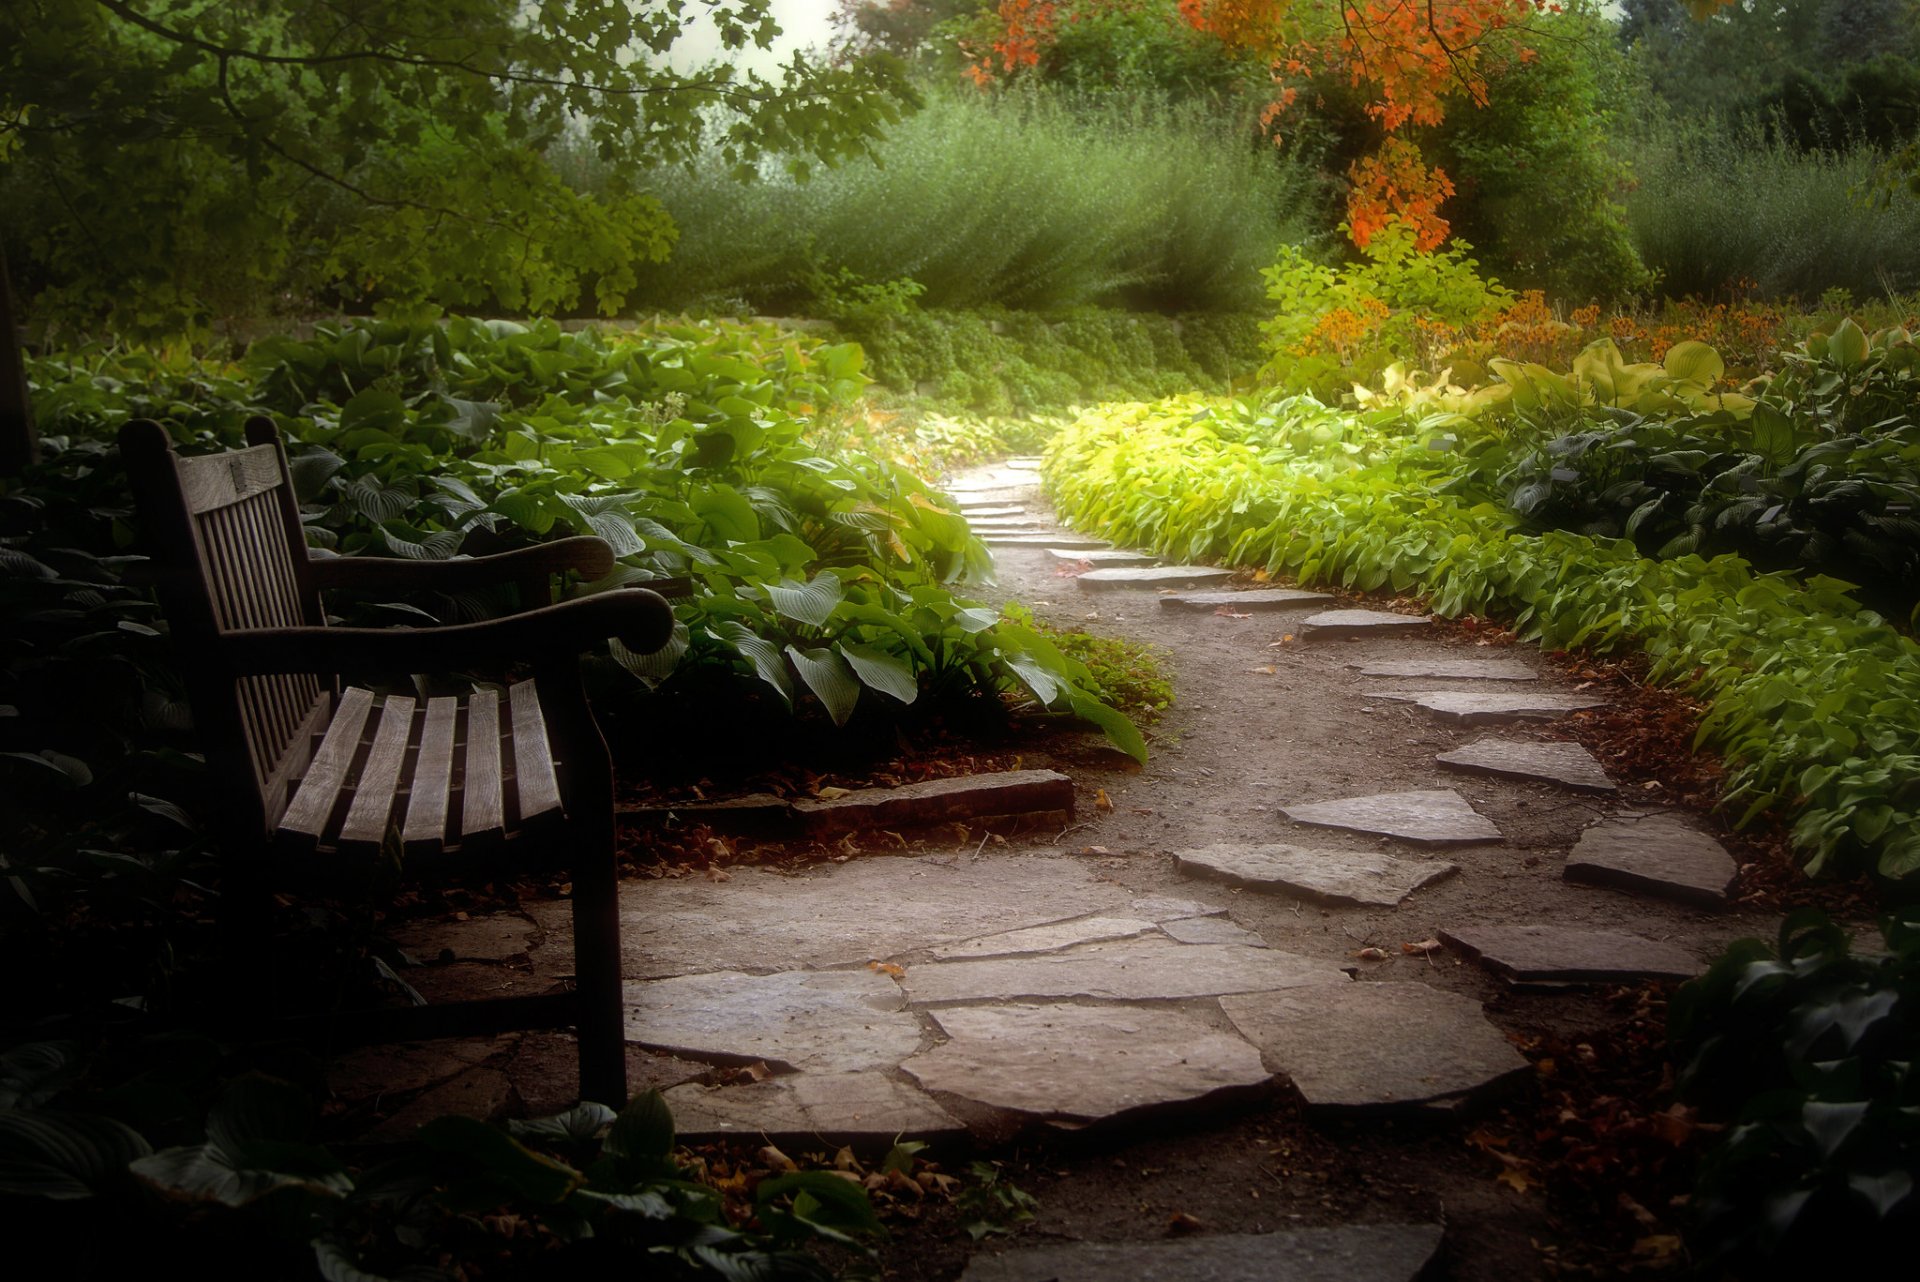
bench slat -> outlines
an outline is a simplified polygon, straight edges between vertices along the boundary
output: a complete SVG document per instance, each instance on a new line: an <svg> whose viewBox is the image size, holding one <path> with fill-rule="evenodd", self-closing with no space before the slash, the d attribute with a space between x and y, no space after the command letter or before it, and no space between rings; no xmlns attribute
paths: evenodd
<svg viewBox="0 0 1920 1282"><path fill-rule="evenodd" d="M200 514L238 502L255 494L272 490L281 482L277 446L263 445L223 454L176 459L181 490L191 513Z"/></svg>
<svg viewBox="0 0 1920 1282"><path fill-rule="evenodd" d="M519 822L524 825L534 818L561 810L561 798L551 750L535 681L522 681L510 689Z"/></svg>
<svg viewBox="0 0 1920 1282"><path fill-rule="evenodd" d="M468 719L464 761L464 790L461 832L463 842L499 837L504 834L500 732L498 693L492 690L477 690L468 699Z"/></svg>
<svg viewBox="0 0 1920 1282"><path fill-rule="evenodd" d="M383 700L372 744L357 781L353 800L342 824L338 843L343 849L377 847L384 843L412 731L415 700L410 696L388 696Z"/></svg>
<svg viewBox="0 0 1920 1282"><path fill-rule="evenodd" d="M363 728L372 709L372 694L357 687L342 692L338 709L278 828L297 845L309 851L318 846L345 786L348 773L357 754Z"/></svg>
<svg viewBox="0 0 1920 1282"><path fill-rule="evenodd" d="M406 819L402 834L406 853L412 855L437 851L445 846L457 714L459 701L449 696L429 699L413 775Z"/></svg>

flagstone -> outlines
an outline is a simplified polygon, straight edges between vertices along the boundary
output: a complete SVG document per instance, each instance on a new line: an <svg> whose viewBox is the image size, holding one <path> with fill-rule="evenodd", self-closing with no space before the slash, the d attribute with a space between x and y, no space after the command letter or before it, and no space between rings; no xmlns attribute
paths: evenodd
<svg viewBox="0 0 1920 1282"><path fill-rule="evenodd" d="M1421 790L1356 797L1282 807L1282 813L1292 820L1309 825L1390 836L1420 845L1439 846L1504 841L1496 826L1473 809L1463 796L1452 790Z"/></svg>
<svg viewBox="0 0 1920 1282"><path fill-rule="evenodd" d="M1457 865L1433 860L1406 860L1375 851L1316 850L1283 844L1224 844L1174 852L1180 869L1192 875L1212 877L1258 889L1288 893L1319 902L1394 907L1423 886L1459 871Z"/></svg>
<svg viewBox="0 0 1920 1282"><path fill-rule="evenodd" d="M765 1061L811 1072L841 1072L894 1066L920 1046L923 1030L893 979L883 972L863 969L825 972L791 971L759 976L727 971L627 984L625 996L627 1040L685 1058L730 1062Z"/></svg>
<svg viewBox="0 0 1920 1282"><path fill-rule="evenodd" d="M1169 594L1159 598L1162 608L1176 610L1211 611L1224 607L1239 612L1256 613L1298 608L1334 600L1329 594L1288 588L1267 588L1263 589L1194 591Z"/></svg>
<svg viewBox="0 0 1920 1282"><path fill-rule="evenodd" d="M1316 640L1391 634L1396 635L1426 631L1432 627L1432 616L1402 614L1364 609L1335 609L1314 614L1300 622L1302 636Z"/></svg>
<svg viewBox="0 0 1920 1282"><path fill-rule="evenodd" d="M1693 956L1680 946L1623 932L1585 929L1547 924L1483 924L1441 929L1439 936L1444 943L1498 973L1518 981L1621 982L1643 978L1691 978L1703 968Z"/></svg>
<svg viewBox="0 0 1920 1282"><path fill-rule="evenodd" d="M1437 755L1435 759L1443 767L1460 772L1545 781L1578 791L1610 794L1618 789L1597 760L1578 743L1483 739L1453 751Z"/></svg>
<svg viewBox="0 0 1920 1282"><path fill-rule="evenodd" d="M1562 870L1566 880L1644 893L1710 907L1725 906L1738 866L1718 841L1668 814L1642 817L1610 819L1584 830Z"/></svg>
<svg viewBox="0 0 1920 1282"><path fill-rule="evenodd" d="M1362 675L1384 677L1473 679L1524 682L1539 680L1538 673L1526 664L1515 660L1450 658L1437 656L1395 660L1376 660L1354 665L1360 668Z"/></svg>
<svg viewBox="0 0 1920 1282"><path fill-rule="evenodd" d="M816 1139L838 1144L891 1146L896 1138L919 1139L963 1133L965 1126L923 1092L877 1071L837 1073L801 1073L736 1085L708 1086L690 1082L664 1092L679 1142L702 1142L731 1137L750 1137Z"/></svg>
<svg viewBox="0 0 1920 1282"><path fill-rule="evenodd" d="M1076 581L1083 590L1092 591L1115 590L1132 588L1187 587L1208 583L1224 582L1232 578L1235 572L1227 568L1187 565L1174 566L1132 567L1093 570L1078 576Z"/></svg>
<svg viewBox="0 0 1920 1282"><path fill-rule="evenodd" d="M1064 951L1019 958L952 960L909 966L903 981L914 1004L1051 997L1120 1000L1177 999L1318 984L1345 984L1348 976L1334 963L1277 950L1230 945L1189 945L1153 936L1081 945Z"/></svg>
<svg viewBox="0 0 1920 1282"><path fill-rule="evenodd" d="M1605 699L1544 691L1523 693L1462 690L1439 691L1368 691L1364 697L1409 702L1434 713L1469 725L1507 723L1524 720L1552 720L1572 712L1605 706Z"/></svg>

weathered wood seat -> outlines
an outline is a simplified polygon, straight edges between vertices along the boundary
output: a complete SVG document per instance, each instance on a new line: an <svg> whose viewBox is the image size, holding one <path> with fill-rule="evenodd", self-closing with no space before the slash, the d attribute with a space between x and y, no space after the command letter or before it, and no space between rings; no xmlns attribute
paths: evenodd
<svg viewBox="0 0 1920 1282"><path fill-rule="evenodd" d="M573 888L576 984L564 994L332 1017L328 1033L336 1042L389 1040L572 1024L579 1029L582 1096L618 1106L626 1102L610 761L579 680L578 654L611 636L644 654L664 644L674 625L669 605L655 592L628 588L550 604L551 575L571 571L596 579L613 569L611 549L598 538L570 538L495 556L436 561L309 557L283 450L270 420L249 422L247 449L197 457L177 457L163 428L146 420L127 424L119 439L209 765L230 786L221 815L229 890L397 852L407 858L546 855L565 862ZM486 622L428 628L326 627L321 589L452 590L502 583L515 585L522 612ZM525 665L533 678L456 697L417 698L343 685L341 676L506 670Z"/></svg>

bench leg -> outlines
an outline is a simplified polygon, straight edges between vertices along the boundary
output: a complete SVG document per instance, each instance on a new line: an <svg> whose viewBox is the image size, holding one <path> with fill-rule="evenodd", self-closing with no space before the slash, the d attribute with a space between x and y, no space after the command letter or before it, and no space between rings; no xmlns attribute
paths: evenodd
<svg viewBox="0 0 1920 1282"><path fill-rule="evenodd" d="M573 904L581 1097L619 1110L628 1102L625 1054L625 1031L616 875L613 863L609 823L604 846L574 869Z"/></svg>

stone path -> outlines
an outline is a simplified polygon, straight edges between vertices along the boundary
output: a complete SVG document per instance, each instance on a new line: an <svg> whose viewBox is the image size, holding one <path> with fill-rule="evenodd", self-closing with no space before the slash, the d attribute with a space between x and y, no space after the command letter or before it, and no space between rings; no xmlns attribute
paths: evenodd
<svg viewBox="0 0 1920 1282"><path fill-rule="evenodd" d="M735 1136L786 1144L888 1146L900 1135L992 1152L1019 1135L1091 1131L1122 1147L1145 1127L1227 1125L1289 1102L1311 1118L1374 1127L1400 1116L1454 1128L1532 1070L1513 1043L1514 1001L1580 1004L1584 984L1692 974L1730 938L1767 929L1724 909L1734 864L1712 838L1618 790L1597 761L1553 732L1556 722L1598 702L1555 681L1536 655L1445 644L1427 617L1340 607L1325 594L1271 586L1235 588L1230 571L1200 566L1107 565L1134 555L1054 525L1028 465L982 469L951 491L987 525L1004 591L1056 621L1146 636L1173 652L1181 702L1144 773L1088 753L1032 784L1059 818L1038 834L987 847L978 828L901 855L876 852L794 873L742 867L724 879L630 881L621 889L628 1020L636 1087L665 1087L683 1138ZM1020 1240L1015 1250L984 1249L964 1266L973 1282L1050 1278L1413 1278L1441 1248L1440 1197L1343 1227L1304 1227L1253 1209L1201 1220L1219 1230L1164 1243L1114 1221L1107 1241ZM422 991L546 991L571 971L565 903L498 918L401 931ZM565 1037L534 1034L395 1059L349 1058L338 1071L375 1081L384 1062L433 1102L485 1109L549 1103L569 1070ZM1381 677L1442 688L1378 691ZM1463 728L1489 721L1510 727L1491 736ZM1459 1264L1448 1276L1498 1276Z"/></svg>

